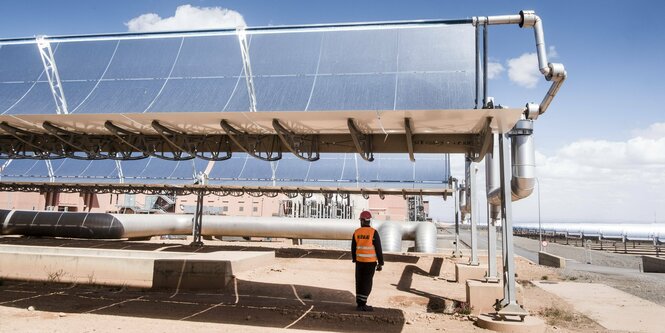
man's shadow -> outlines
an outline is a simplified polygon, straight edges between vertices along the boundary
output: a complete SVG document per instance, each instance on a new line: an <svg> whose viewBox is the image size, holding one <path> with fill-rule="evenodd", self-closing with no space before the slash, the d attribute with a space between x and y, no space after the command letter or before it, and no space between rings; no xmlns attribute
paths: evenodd
<svg viewBox="0 0 665 333"><path fill-rule="evenodd" d="M392 284L397 287L398 290L411 293L428 299L427 312L434 313L442 313L448 308L450 308L455 305L459 301L412 288L411 286L413 282L413 274L430 277L435 277L439 276L443 265L443 258L434 258L431 266L428 272L415 265L407 265L404 269L397 285Z"/></svg>

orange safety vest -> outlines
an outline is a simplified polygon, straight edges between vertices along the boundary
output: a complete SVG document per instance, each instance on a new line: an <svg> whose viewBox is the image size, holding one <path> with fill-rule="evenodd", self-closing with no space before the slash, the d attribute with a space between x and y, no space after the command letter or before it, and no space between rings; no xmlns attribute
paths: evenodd
<svg viewBox="0 0 665 333"><path fill-rule="evenodd" d="M356 261L361 262L376 262L377 260L375 247L373 245L373 241L375 229L368 227L361 227L355 231L353 236L356 242Z"/></svg>

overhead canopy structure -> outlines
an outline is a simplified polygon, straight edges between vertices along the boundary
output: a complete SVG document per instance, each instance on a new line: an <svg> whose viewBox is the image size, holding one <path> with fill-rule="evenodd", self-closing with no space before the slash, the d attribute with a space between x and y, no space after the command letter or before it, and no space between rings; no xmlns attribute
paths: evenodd
<svg viewBox="0 0 665 333"><path fill-rule="evenodd" d="M470 20L381 23L132 34L45 37L0 40L0 158L17 159L0 169L2 182L14 181L142 183L190 183L203 173L211 184L266 186L295 186L322 185L379 188L391 185L400 188L440 187L449 180L447 153L467 153L479 159L488 151L492 132L508 132L523 113L522 109L482 109L482 86L475 27ZM377 153L402 153L399 158L389 155L371 163ZM420 157L414 165L416 153L434 154ZM324 158L324 166L310 163ZM249 156L274 163L261 163ZM54 160L47 162L25 159Z"/></svg>

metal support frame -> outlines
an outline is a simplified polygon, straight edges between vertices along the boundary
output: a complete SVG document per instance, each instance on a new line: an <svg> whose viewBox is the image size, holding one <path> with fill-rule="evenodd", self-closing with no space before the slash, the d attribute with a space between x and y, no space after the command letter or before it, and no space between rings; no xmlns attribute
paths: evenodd
<svg viewBox="0 0 665 333"><path fill-rule="evenodd" d="M68 107L54 56L50 43L43 35L36 38L37 44L44 68L44 73L45 73L55 102L57 114L68 114Z"/></svg>
<svg viewBox="0 0 665 333"><path fill-rule="evenodd" d="M193 242L189 244L192 246L203 246L202 238L201 234L202 228L203 204L204 200L204 191L200 191L196 193L197 197L197 202L196 207L195 214L193 218Z"/></svg>
<svg viewBox="0 0 665 333"><path fill-rule="evenodd" d="M155 146L149 143L153 140L148 140L146 136L126 130L117 126L110 121L106 121L104 125L107 130L125 145L132 149L131 151L125 151L121 153L124 156L128 156L132 159L141 159L153 155ZM140 152L138 156L133 153ZM150 149L151 145L153 149Z"/></svg>
<svg viewBox="0 0 665 333"><path fill-rule="evenodd" d="M348 128L352 138L353 142L358 154L365 160L370 162L374 160L373 153L372 136L367 134L362 133L356 126L353 118L349 118L347 121Z"/></svg>
<svg viewBox="0 0 665 333"><path fill-rule="evenodd" d="M250 155L261 160L268 161L276 161L282 158L282 152L280 148L280 141L278 136L257 134L250 134L239 130L230 125L226 120L221 120L220 125L232 141L245 152Z"/></svg>
<svg viewBox="0 0 665 333"><path fill-rule="evenodd" d="M452 255L454 258L462 257L462 254L459 248L459 218L458 195L458 179L450 177L449 182L452 186L454 202L454 218L455 228L454 249Z"/></svg>
<svg viewBox="0 0 665 333"><path fill-rule="evenodd" d="M67 150L64 152L68 158L81 159L87 160L112 159L116 157L116 154L112 152L108 153L102 152L102 148L111 145L113 141L108 137L91 136L72 132L58 127L47 121L42 124L43 128L54 137L58 139L63 143ZM78 154L83 153L83 156Z"/></svg>
<svg viewBox="0 0 665 333"><path fill-rule="evenodd" d="M406 118L404 119L405 127L405 134L407 147L407 151L409 155L410 161L415 162L414 152L413 141L412 126L412 122L411 118Z"/></svg>
<svg viewBox="0 0 665 333"><path fill-rule="evenodd" d="M256 98L255 87L253 81L252 66L251 68L249 49L249 45L244 27L240 27L236 30L238 38L243 62L243 69L245 74L247 90L249 100L249 104L250 112L257 112L257 103Z"/></svg>
<svg viewBox="0 0 665 333"><path fill-rule="evenodd" d="M296 134L282 126L278 119L273 119L272 125L283 145L297 157L303 160L311 162L319 160L320 156L319 147L319 136L314 134L306 134L302 135Z"/></svg>
<svg viewBox="0 0 665 333"><path fill-rule="evenodd" d="M501 199L501 210L503 238L503 273L504 297L497 305L498 315L503 316L518 316L523 320L529 313L518 304L516 298L516 292L514 250L512 223L512 197L510 184L511 178L510 143L507 135L500 135L499 140Z"/></svg>
<svg viewBox="0 0 665 333"><path fill-rule="evenodd" d="M10 125L6 122L0 122L0 128L6 132L15 139L2 146L0 149L5 150L0 155L5 155L9 158L57 159L67 157L65 150L59 139L51 136L40 133L36 133L23 130Z"/></svg>
<svg viewBox="0 0 665 333"><path fill-rule="evenodd" d="M283 194L291 198L298 196L310 197L315 193L321 193L321 187L247 186L203 185L142 184L120 183L60 183L38 182L0 182L0 192L6 191L13 192L43 192L51 190L57 190L64 193L77 193L81 192L125 194L186 195L202 193L207 194L213 194L223 196L240 196L252 192L267 196L273 196L279 194ZM411 195L440 196L447 197L453 194L452 188L443 188L421 189L414 188L404 189L386 189L368 188L342 187L340 188L327 188L328 192L346 195L353 194L360 194L364 196L375 195L385 196L390 195Z"/></svg>
<svg viewBox="0 0 665 333"><path fill-rule="evenodd" d="M232 158L230 143L227 136L221 135L213 135L199 136L189 135L185 133L171 129L154 120L150 125L170 146L175 151L179 151L183 154L211 161L222 161Z"/></svg>
<svg viewBox="0 0 665 333"><path fill-rule="evenodd" d="M469 209L470 213L471 225L470 231L471 235L471 253L468 264L472 266L479 266L478 255L478 236L477 231L478 209L477 194L478 190L477 177L477 163L469 156L466 157L466 182L468 186L467 191L468 202L470 206Z"/></svg>
<svg viewBox="0 0 665 333"><path fill-rule="evenodd" d="M486 206L487 208L487 224L488 228L487 232L488 254L488 269L485 277L485 281L488 282L496 283L500 281L497 270L496 250L497 246L496 225L497 218L500 218L500 208L493 205L488 201ZM498 146L493 144L493 149L491 154L487 154L485 158L486 162L486 182L487 196L491 190L492 191L497 184L498 177L496 177L498 172L497 163L496 163L499 153ZM499 134L494 133L493 136L493 140L498 143L498 138Z"/></svg>
<svg viewBox="0 0 665 333"><path fill-rule="evenodd" d="M90 160L106 159L119 160L136 160L152 156L168 160L188 160L195 157L211 161L229 160L233 152L246 152L255 157L268 161L278 160L283 152L295 152L296 156L308 161L313 161L322 153L359 153L365 159L371 162L374 153L409 153L410 159L414 153L472 153L476 159L483 157L491 143L491 119L487 118L480 132L463 134L413 133L413 121L405 118L405 133L386 136L382 134L363 134L352 120L347 119L348 133L323 134L299 133L282 125L278 120L273 123L276 133L246 133L237 129L225 120L219 123L224 134L190 134L174 129L177 125L167 125L157 120L151 122L149 127L141 132L124 128L110 121L103 123L107 133L88 134L69 129L76 125L63 125L50 121L41 122L41 131L36 126L24 129L5 121L0 122L0 159L43 159L70 158Z"/></svg>

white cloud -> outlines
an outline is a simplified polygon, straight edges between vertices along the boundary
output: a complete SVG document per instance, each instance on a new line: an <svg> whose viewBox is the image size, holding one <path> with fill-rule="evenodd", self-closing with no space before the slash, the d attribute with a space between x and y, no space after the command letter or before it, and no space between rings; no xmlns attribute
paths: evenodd
<svg viewBox="0 0 665 333"><path fill-rule="evenodd" d="M536 53L524 53L519 57L510 59L507 61L508 67L508 73L509 79L518 85L527 88L534 88L542 77L538 67L538 62Z"/></svg>
<svg viewBox="0 0 665 333"><path fill-rule="evenodd" d="M665 122L661 123L655 123L651 125L646 129L637 130L633 131L633 134L638 137L655 139L665 137Z"/></svg>
<svg viewBox="0 0 665 333"><path fill-rule="evenodd" d="M551 156L537 154L537 173L543 188L543 197L547 197L547 204L550 220L576 219L581 220L634 221L651 222L655 213L661 220L665 219L665 190L665 127L665 123L657 123L650 126L646 131L650 136L636 136L625 141L585 140L574 142L563 147Z"/></svg>
<svg viewBox="0 0 665 333"><path fill-rule="evenodd" d="M555 47L556 46L550 45L552 46L549 46L547 53L548 58L552 59L557 58L559 56L557 51Z"/></svg>
<svg viewBox="0 0 665 333"><path fill-rule="evenodd" d="M488 73L488 79L493 79L498 77L501 73L505 71L505 69L501 63L493 62L488 62L488 67L487 65Z"/></svg>
<svg viewBox="0 0 665 333"><path fill-rule="evenodd" d="M665 123L654 123L645 129L633 131L633 137L623 141L595 140L579 140L566 145L549 155L536 151L536 174L538 178L537 188L528 198L515 202L513 206L513 217L516 222L537 221L539 200L543 222L569 221L582 222L651 222L655 219L660 223L665 223ZM478 182L482 194L479 198L480 214L480 224L485 222L484 175L482 162ZM464 179L464 160L462 155L458 158L451 157L452 176ZM452 221L452 204L445 203L445 207L433 207L435 215L446 221Z"/></svg>
<svg viewBox="0 0 665 333"><path fill-rule="evenodd" d="M534 88L543 77L539 70L538 59L536 53L525 53L516 58L508 59L507 63L508 67L508 73L509 79L518 85L527 88ZM559 56L555 46L549 46L547 54L549 62Z"/></svg>
<svg viewBox="0 0 665 333"><path fill-rule="evenodd" d="M176 31L179 30L211 29L234 28L246 25L242 15L235 11L219 7L196 7L188 4L177 7L174 16L163 18L154 13L143 14L132 19L125 23L130 32Z"/></svg>

